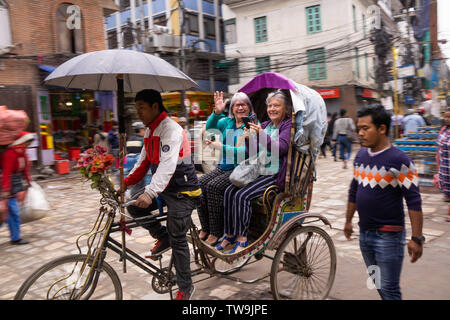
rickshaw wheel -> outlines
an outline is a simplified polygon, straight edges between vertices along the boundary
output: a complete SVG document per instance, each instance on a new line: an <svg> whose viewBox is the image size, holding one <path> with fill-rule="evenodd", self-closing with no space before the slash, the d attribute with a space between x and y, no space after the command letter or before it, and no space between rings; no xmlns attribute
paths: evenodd
<svg viewBox="0 0 450 320"><path fill-rule="evenodd" d="M293 230L289 233L276 252L272 265L271 272L271 288L274 299L281 300L300 300L325 299L328 295L334 281L336 269L336 254L334 245L331 238L325 231L318 227L312 226L300 227Z"/></svg>
<svg viewBox="0 0 450 320"><path fill-rule="evenodd" d="M225 275L231 274L238 271L247 264L251 257L250 257L243 259L239 259L239 261L234 261L234 262L230 264L227 262L218 258L214 258L212 262L214 267L217 273Z"/></svg>

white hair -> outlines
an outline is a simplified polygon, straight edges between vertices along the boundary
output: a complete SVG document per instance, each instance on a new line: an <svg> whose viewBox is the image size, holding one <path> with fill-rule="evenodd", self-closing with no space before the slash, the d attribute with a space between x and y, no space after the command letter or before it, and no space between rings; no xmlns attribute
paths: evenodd
<svg viewBox="0 0 450 320"><path fill-rule="evenodd" d="M278 99L283 101L285 110L286 110L286 116L289 117L290 117L291 107L290 102L288 98L284 92L279 89L270 93L269 93L266 99L266 105L270 104L269 103L273 98Z"/></svg>
<svg viewBox="0 0 450 320"><path fill-rule="evenodd" d="M229 116L230 118L234 119L233 108L234 104L238 101L244 101L249 107L250 108L249 115L254 113L253 107L248 95L243 92L238 92L233 95L233 96L230 103Z"/></svg>

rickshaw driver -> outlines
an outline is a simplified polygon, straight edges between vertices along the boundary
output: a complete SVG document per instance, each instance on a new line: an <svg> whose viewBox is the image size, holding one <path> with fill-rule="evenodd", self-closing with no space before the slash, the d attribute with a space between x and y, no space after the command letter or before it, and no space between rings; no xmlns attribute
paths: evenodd
<svg viewBox="0 0 450 320"><path fill-rule="evenodd" d="M167 216L167 229L158 221L142 226L148 230L153 237L158 239L156 244L152 251L153 255L160 254L170 246L172 250L177 282L179 289L176 300L189 300L194 292L194 287L192 283L190 265L190 254L186 236L190 224L192 211L196 206L196 201L201 193L195 169L191 159L190 147L184 129L169 117L163 105L160 93L154 90L147 89L137 93L135 100L138 116L147 128L144 137L144 147L136 164L124 181L125 189L141 180L150 168L152 173L152 179L136 200L134 205L128 207L128 212L134 217L150 216L152 211L157 209L155 198L160 195L167 205L168 209Z"/></svg>

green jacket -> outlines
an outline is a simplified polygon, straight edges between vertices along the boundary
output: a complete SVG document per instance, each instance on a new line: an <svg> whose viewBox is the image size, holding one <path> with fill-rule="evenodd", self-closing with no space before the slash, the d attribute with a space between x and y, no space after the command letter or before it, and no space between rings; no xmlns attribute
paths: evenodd
<svg viewBox="0 0 450 320"><path fill-rule="evenodd" d="M226 171L234 169L239 163L245 159L247 153L245 144L244 142L242 146L236 147L237 139L238 136L244 133L244 124L240 128L236 128L236 121L224 115L217 115L213 112L206 122L206 130L215 129L219 130L221 133L221 141L223 145L222 152L222 160L220 166L222 170ZM230 144L226 144L227 141Z"/></svg>

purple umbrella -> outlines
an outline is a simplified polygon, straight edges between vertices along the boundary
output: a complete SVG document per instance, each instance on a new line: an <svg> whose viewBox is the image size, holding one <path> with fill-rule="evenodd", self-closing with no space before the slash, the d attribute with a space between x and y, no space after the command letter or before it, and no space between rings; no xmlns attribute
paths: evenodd
<svg viewBox="0 0 450 320"><path fill-rule="evenodd" d="M285 89L290 90L297 91L296 87L290 79L278 73L270 72L266 72L268 73L263 73L259 75L254 78L240 89L237 91L242 92L249 94L264 88L268 88Z"/></svg>

